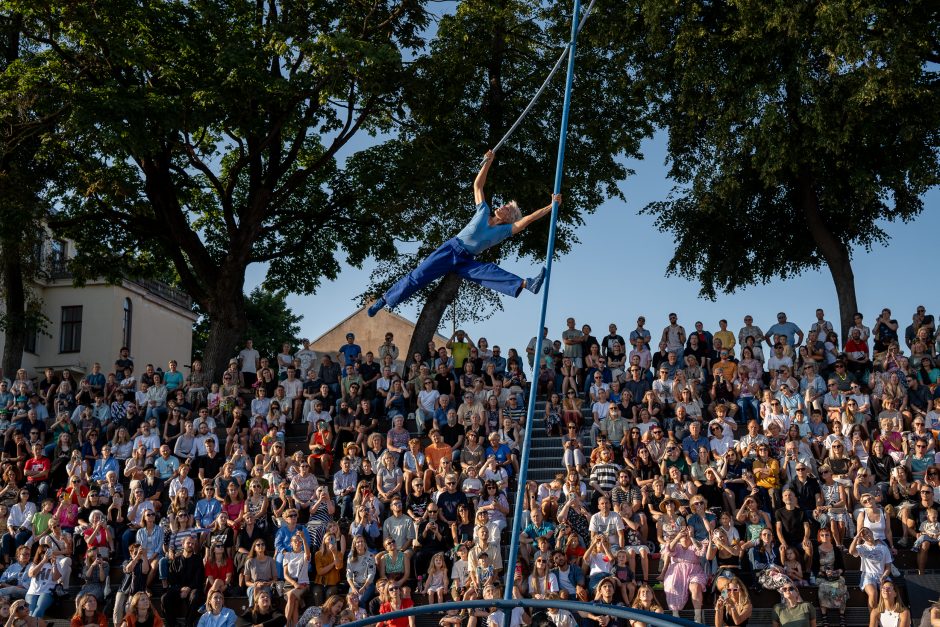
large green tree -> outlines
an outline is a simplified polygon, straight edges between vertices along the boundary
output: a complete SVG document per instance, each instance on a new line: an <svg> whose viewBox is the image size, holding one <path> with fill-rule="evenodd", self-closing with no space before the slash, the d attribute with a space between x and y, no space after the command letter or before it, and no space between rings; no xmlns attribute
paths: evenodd
<svg viewBox="0 0 940 627"><path fill-rule="evenodd" d="M422 44L419 34L428 23L423 0L349 2L345 0L251 1L188 0L81 2L62 0L4 0L4 4L24 14L27 37L54 57L46 68L67 91L69 114L55 139L76 163L77 175L65 189L53 227L80 244L73 268L86 276L159 275L171 264L183 287L210 319L205 359L210 372L221 369L247 328L243 288L246 268L253 263L268 264L267 285L312 293L323 278L336 278L342 258L357 266L368 253L380 257L391 253L391 243L365 241L376 228L376 216L359 210L334 157L357 133L386 128L400 101L404 54Z"/></svg>
<svg viewBox="0 0 940 627"><path fill-rule="evenodd" d="M0 8L0 290L3 300L0 324L5 337L1 371L9 377L20 367L27 337L43 330L48 322L41 312L41 303L33 291L31 281L42 278L44 270L42 252L45 231L44 223L49 207L47 190L58 170L53 151L44 150L43 137L62 113L57 88L40 69L43 63L40 51L22 36L23 18L15 12Z"/></svg>
<svg viewBox="0 0 940 627"><path fill-rule="evenodd" d="M364 201L378 213L395 216L401 223L400 236L417 243L416 252L401 257L377 272L369 293L380 292L463 226L473 213L472 183L486 148L493 147L524 108L556 60L570 33L571 3L527 2L519 0L462 0L453 13L442 17L428 51L414 62L396 138L352 157L348 170ZM585 38L579 43L575 86L570 119L564 183L556 249L560 256L577 244L576 230L605 199L621 196L616 184L630 174L618 157L638 155L640 139L648 133L643 103L628 72L600 38ZM565 74L561 72L497 157L488 180L487 193L500 200L516 199L526 211L551 202ZM411 344L411 352L423 350L439 326L448 306L453 304L458 321L484 317L500 305L498 296L462 283L456 275L449 275L413 299L423 303ZM549 222L545 220L484 254L488 262L518 256L538 261L544 259ZM610 3L599 3L584 33L618 14L619 7Z"/></svg>
<svg viewBox="0 0 940 627"><path fill-rule="evenodd" d="M787 3L752 0L729 2L636 0L624 12L634 24L613 41L630 55L639 80L650 88L657 123L668 132L670 176L678 183L671 197L646 207L662 230L673 233L677 241L669 271L699 278L703 296L714 298L717 293L826 266L836 288L844 338L857 306L851 250L860 246L868 249L887 240L885 222L913 220L923 209L922 194L938 182L940 135L940 82L936 63L940 58L940 12L936 3L922 0L800 1Z"/></svg>
<svg viewBox="0 0 940 627"><path fill-rule="evenodd" d="M280 352L283 343L287 342L296 348L299 344L300 323L304 316L295 313L288 307L286 291L272 291L256 286L245 298L245 313L247 324L244 339L252 338L254 348L264 357L270 357L273 364L275 356ZM193 328L193 357L202 357L208 342L210 330L210 322L206 316L202 315Z"/></svg>

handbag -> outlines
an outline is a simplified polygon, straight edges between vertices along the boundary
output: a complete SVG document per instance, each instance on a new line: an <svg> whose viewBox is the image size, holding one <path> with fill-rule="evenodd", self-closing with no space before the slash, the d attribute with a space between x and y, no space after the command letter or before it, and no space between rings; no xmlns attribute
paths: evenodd
<svg viewBox="0 0 940 627"><path fill-rule="evenodd" d="M761 586L768 590L778 590L788 584L792 584L792 581L783 571L776 567L768 567L758 573L757 579Z"/></svg>

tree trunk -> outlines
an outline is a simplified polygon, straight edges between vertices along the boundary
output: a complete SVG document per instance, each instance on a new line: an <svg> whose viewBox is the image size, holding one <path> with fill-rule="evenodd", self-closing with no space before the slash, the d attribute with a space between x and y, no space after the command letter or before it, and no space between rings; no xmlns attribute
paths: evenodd
<svg viewBox="0 0 940 627"><path fill-rule="evenodd" d="M217 287L214 291L212 300L206 304L205 311L210 323L209 334L203 357L204 367L212 381L217 381L226 368L230 359L236 355L240 343L244 341L247 323L241 282L235 281L237 288L223 290Z"/></svg>
<svg viewBox="0 0 940 627"><path fill-rule="evenodd" d="M451 273L445 276L433 290L424 305L416 323L407 354L408 360L415 353L426 354L428 344L433 338L439 327L445 310L456 299L461 279L455 274Z"/></svg>
<svg viewBox="0 0 940 627"><path fill-rule="evenodd" d="M835 286L839 305L841 326L840 343L844 346L849 330L854 323L853 318L858 309L853 269L851 265L850 252L844 243L836 238L823 219L820 210L813 176L804 167L799 174L798 183L799 202L810 232L827 264Z"/></svg>
<svg viewBox="0 0 940 627"><path fill-rule="evenodd" d="M24 285L23 268L19 254L10 254L10 251L2 250L6 258L2 266L2 275L5 313L4 328L5 343L2 359L2 374L11 378L20 367L26 340L26 289Z"/></svg>

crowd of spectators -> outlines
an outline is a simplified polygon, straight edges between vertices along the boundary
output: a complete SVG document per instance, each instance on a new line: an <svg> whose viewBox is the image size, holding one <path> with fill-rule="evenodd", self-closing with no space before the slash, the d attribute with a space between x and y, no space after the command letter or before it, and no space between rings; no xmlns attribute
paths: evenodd
<svg viewBox="0 0 940 627"><path fill-rule="evenodd" d="M869 329L859 313L844 342L820 309L806 333L782 313L766 333L748 316L736 335L723 319L714 333L697 323L688 335L674 313L655 339L641 316L625 339L613 323L601 341L571 318L555 342L546 328L543 354L536 356L534 337L525 351L532 380L527 379L522 355L457 331L445 345L402 356L390 333L382 345L363 351L351 333L333 355L285 344L278 355L260 355L249 339L223 372L211 379L200 364L138 367L125 348L107 373L98 363L84 376L48 370L34 380L23 370L0 384L0 431L4 436L0 489L0 618L20 627L38 625L57 597L75 594L75 625L150 627L180 624L330 627L416 604L499 597L508 576L518 597L591 601L676 614L690 602L700 623L705 600L714 600L716 625L742 625L752 613L749 589L779 590L773 622L788 625L816 609L799 598L799 587L816 586L823 618L844 621L846 555L860 559L860 585L881 625L906 627L911 619L892 582L897 551L915 551L920 569L940 542L940 466L936 462L940 401L935 320L920 306L905 331L885 308ZM533 426L557 445L561 472L546 482L517 481L529 385L538 385L545 415ZM518 608L510 617L513 626L543 620L560 627L617 623L602 611L573 614L560 609L532 616ZM523 490L519 564L504 564L513 491ZM497 625L502 612L454 610L441 617L441 625ZM241 613L227 606L226 597L246 599ZM414 626L414 618L385 621L387 627Z"/></svg>

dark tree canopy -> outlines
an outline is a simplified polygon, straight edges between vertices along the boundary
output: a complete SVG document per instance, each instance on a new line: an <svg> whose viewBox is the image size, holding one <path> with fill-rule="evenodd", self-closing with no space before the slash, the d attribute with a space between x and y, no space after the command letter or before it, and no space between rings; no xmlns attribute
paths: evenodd
<svg viewBox="0 0 940 627"><path fill-rule="evenodd" d="M221 367L245 329L243 290L246 267L253 263L269 263L268 284L312 293L324 278L335 279L343 259L356 266L368 255L391 255L390 243L363 244L377 226L373 215L361 212L334 160L337 152L358 132L386 128L401 98L404 53L423 44L419 36L428 19L421 1L407 0L369 3L311 0L297 2L195 1L77 3L58 0L8 0L8 4L24 14L28 38L51 54L43 70L67 87L68 115L54 138L76 163L77 174L63 189L62 208L52 225L80 245L74 269L88 276L155 275L171 264L182 286L210 317L213 326L206 353L209 369Z"/></svg>
<svg viewBox="0 0 940 627"><path fill-rule="evenodd" d="M698 278L705 297L827 266L836 285L845 331L856 308L851 252L857 246L868 248L887 240L884 222L913 220L923 209L922 194L938 182L940 135L940 76L928 60L938 52L938 11L935 3L918 1L900 3L874 0L850 4L835 2L762 3L665 2L657 0L632 4L638 23L619 44L634 50L634 67L653 98L655 121L668 131L670 175L678 184L670 198L647 206L661 230L674 234L678 243L668 271Z"/></svg>
<svg viewBox="0 0 940 627"><path fill-rule="evenodd" d="M401 236L420 243L417 254L396 260L394 266L378 273L370 292L378 292L414 266L424 256L458 231L473 213L472 183L486 149L495 145L529 101L553 65L570 34L570 3L532 3L513 0L464 0L453 14L442 17L428 53L415 61L406 91L405 110L395 138L351 158L348 170L364 203L378 211L388 211L402 222ZM578 243L577 230L604 200L623 197L616 185L630 174L620 157L638 156L640 140L650 132L642 103L629 75L598 38L584 38L579 46L563 186L564 201L559 216L556 250L562 256ZM498 154L486 187L495 202L516 199L525 212L550 203L563 98L564 72L560 72L534 109ZM464 320L487 315L500 303L497 295L459 286L454 276L414 297L426 303L412 345L424 346L439 325L446 306L455 301L469 304L457 317ZM549 220L544 220L486 253L486 260L496 261L517 255L535 260L544 260ZM585 33L620 10L612 3L599 3Z"/></svg>

